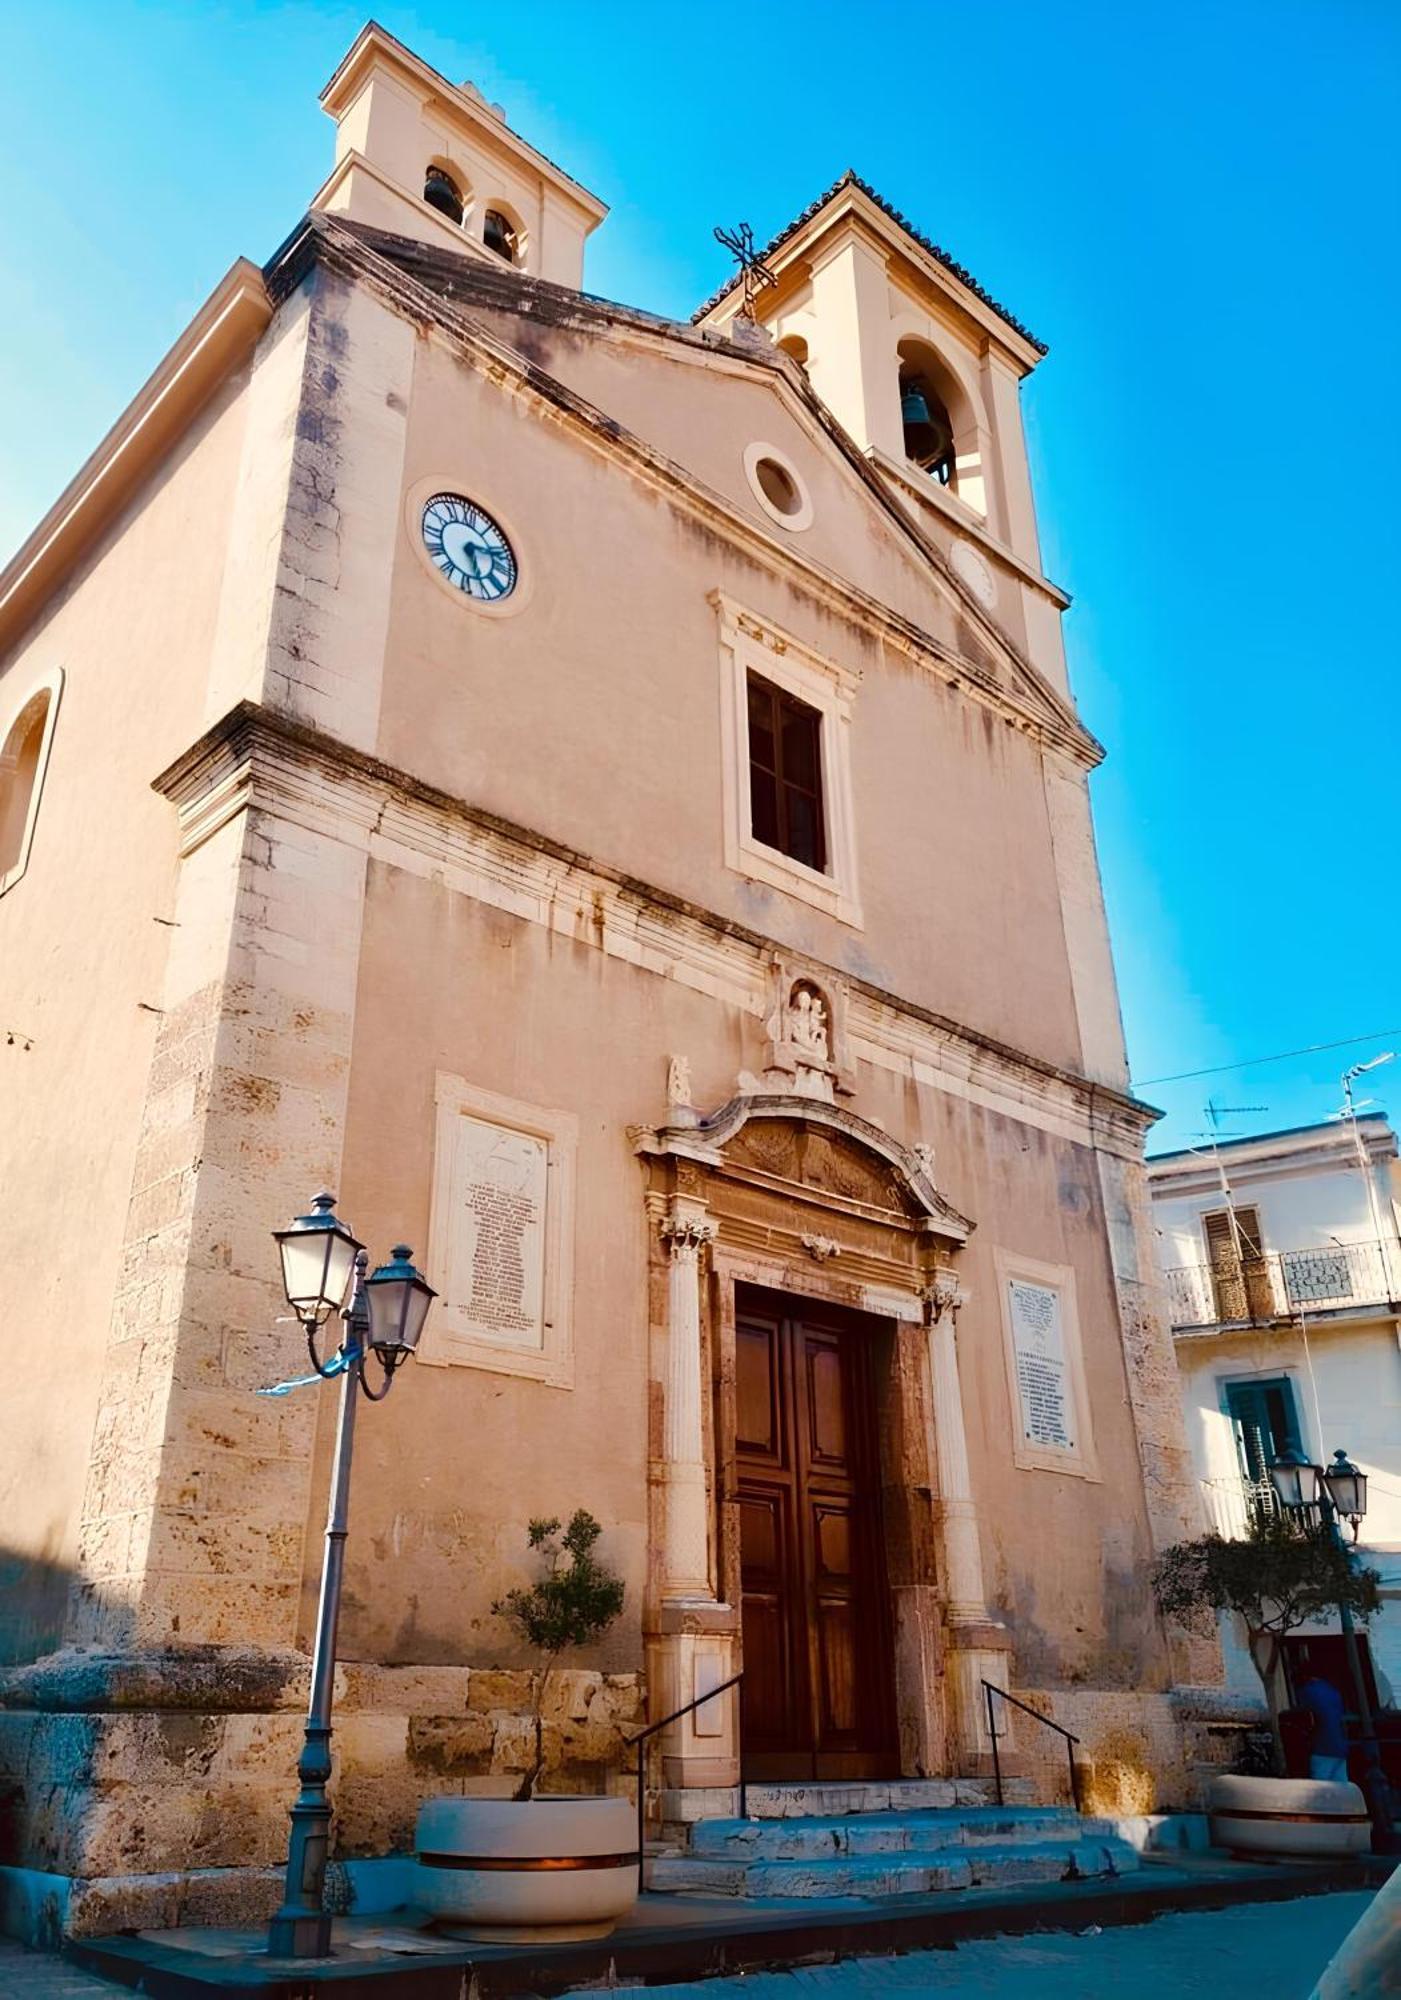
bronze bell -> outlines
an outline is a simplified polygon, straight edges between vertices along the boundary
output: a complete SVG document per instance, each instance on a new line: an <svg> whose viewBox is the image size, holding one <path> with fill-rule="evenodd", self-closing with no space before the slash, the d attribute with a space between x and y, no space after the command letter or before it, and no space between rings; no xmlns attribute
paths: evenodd
<svg viewBox="0 0 1401 2000"><path fill-rule="evenodd" d="M930 412L923 391L917 387L907 388L902 394L901 403L902 423L907 430L917 425L926 426L930 423Z"/></svg>
<svg viewBox="0 0 1401 2000"><path fill-rule="evenodd" d="M901 408L906 455L914 462L945 484L949 483L954 465L954 443L951 425L941 404L931 410L925 391L917 385L902 391Z"/></svg>
<svg viewBox="0 0 1401 2000"><path fill-rule="evenodd" d="M454 223L461 224L463 217L463 204L461 194L450 176L440 168L431 165L427 170L423 195L425 202L447 216Z"/></svg>

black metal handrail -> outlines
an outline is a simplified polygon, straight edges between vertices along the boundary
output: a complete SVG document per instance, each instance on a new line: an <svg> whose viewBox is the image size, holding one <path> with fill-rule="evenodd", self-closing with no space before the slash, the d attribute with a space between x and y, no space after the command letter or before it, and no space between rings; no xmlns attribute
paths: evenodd
<svg viewBox="0 0 1401 2000"><path fill-rule="evenodd" d="M639 1887L643 1889L643 1860L645 1849L645 1775L646 1743L651 1737L738 1684L745 1677L742 1670L726 1681L709 1690L681 1708L651 1724L629 1740L628 1747L637 1749L637 1804ZM747 1818L747 1787L741 1771L739 1786L740 1818Z"/></svg>
<svg viewBox="0 0 1401 2000"><path fill-rule="evenodd" d="M1002 1777L993 1699L996 1695L1046 1727L1061 1735L1066 1741L1072 1799L1077 1813L1081 1811L1079 1776L1074 1754L1080 1739L1071 1732L997 1685L982 1679L981 1684L985 1693L989 1733L992 1749L997 1805L1002 1806L1004 1802Z"/></svg>

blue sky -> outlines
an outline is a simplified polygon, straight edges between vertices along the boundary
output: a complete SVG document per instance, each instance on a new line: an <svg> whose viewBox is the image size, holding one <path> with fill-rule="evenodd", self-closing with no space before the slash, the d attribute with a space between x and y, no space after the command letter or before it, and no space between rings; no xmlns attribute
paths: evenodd
<svg viewBox="0 0 1401 2000"><path fill-rule="evenodd" d="M1005 4L830 7L811 0L712 9L534 3L491 11L385 3L378 18L451 78L473 77L521 131L613 205L588 254L591 289L684 317L724 272L711 226L748 218L762 240L852 164L1051 345L1025 396L1047 568L1076 598L1065 629L1082 712L1111 752L1095 783L1099 835L1135 1079L1169 1115L1153 1144L1190 1143L1214 1094L1228 1132L1308 1121L1336 1108L1340 1067L1401 1043L1396 821L1398 368L1401 12L1390 0L1163 6ZM315 98L364 16L340 5L19 5L0 0L6 47L0 92L0 547L13 547L46 507L236 254L270 254L330 167L332 131ZM1174 1084L1156 1078L1354 1036L1354 1046Z"/></svg>

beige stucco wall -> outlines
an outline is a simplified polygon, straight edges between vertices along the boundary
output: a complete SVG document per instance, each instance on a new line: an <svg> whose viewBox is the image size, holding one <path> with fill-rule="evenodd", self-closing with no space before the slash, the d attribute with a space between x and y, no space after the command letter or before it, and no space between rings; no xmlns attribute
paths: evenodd
<svg viewBox="0 0 1401 2000"><path fill-rule="evenodd" d="M419 343L404 464L405 489L456 485L501 516L533 578L533 600L512 618L479 618L433 579L406 535L396 545L380 754L439 786L1048 1060L1078 1069L1080 1050L1039 756L1032 742L682 515L631 475L429 342ZM725 869L722 849L721 710L717 620L707 595L718 588L864 677L855 701L852 757L866 927L858 932ZM670 398L668 451L691 458L762 519L744 481L741 454L753 436L773 436L810 478L830 562L935 632L954 633L947 605L914 567L855 474L802 437L771 392L630 356L660 410ZM555 335L531 328L532 352L550 366Z"/></svg>
<svg viewBox="0 0 1401 2000"><path fill-rule="evenodd" d="M64 685L28 870L0 902L0 1025L32 1039L32 1047L1 1046L0 1235L6 1278L6 1322L14 1363L0 1409L0 1573L5 1583L0 1656L27 1657L56 1643L62 1625L125 1226L131 1178L169 942L177 866L171 813L149 782L204 724L204 686L227 547L223 529L237 473L243 421L243 377L234 378L85 564L39 626L0 666L0 719L34 677L61 667Z"/></svg>
<svg viewBox="0 0 1401 2000"><path fill-rule="evenodd" d="M698 1103L720 1105L741 1069L762 1063L763 1023L732 1006L599 952L584 929L574 943L398 868L370 865L346 1149L346 1210L374 1242L427 1243L434 1141L434 1076L441 1069L537 1107L560 1107L580 1118L574 1318L576 1381L571 1391L462 1366L416 1368L361 1431L344 1639L351 1658L486 1665L512 1656L509 1638L489 1616L490 1602L519 1574L527 1517L587 1505L608 1525L607 1548L630 1582L630 1606L601 1663L633 1665L646 1564L647 1264L641 1178L627 1129L657 1116L669 1053L689 1054ZM958 1327L968 1438L991 1602L1013 1630L1017 1673L1025 1683L1161 1687L1169 1679L1166 1655L1141 1572L1151 1550L1093 1151L863 1065L855 1105L905 1143L933 1143L942 1190L978 1227L958 1266L972 1295ZM999 1248L1074 1270L1098 1478L1017 1469L995 1261ZM309 1624L321 1552L309 1538L302 1621ZM320 1451L329 1447L330 1400L322 1412ZM402 978L413 964L432 966L432 978Z"/></svg>

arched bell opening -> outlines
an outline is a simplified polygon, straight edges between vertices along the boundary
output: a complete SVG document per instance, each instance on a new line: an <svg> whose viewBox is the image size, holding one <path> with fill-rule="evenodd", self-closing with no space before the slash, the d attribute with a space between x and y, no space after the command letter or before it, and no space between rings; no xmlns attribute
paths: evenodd
<svg viewBox="0 0 1401 2000"><path fill-rule="evenodd" d="M523 231L514 216L502 205L495 204L486 208L483 218L483 243L486 249L506 263L515 266L523 261Z"/></svg>
<svg viewBox="0 0 1401 2000"><path fill-rule="evenodd" d="M902 432L906 457L940 484L957 492L957 450L954 418L948 405L947 372L928 348L909 342L901 344L899 380Z"/></svg>
<svg viewBox="0 0 1401 2000"><path fill-rule="evenodd" d="M447 168L437 163L431 163L426 170L423 197L424 201L457 226L462 226L465 212L465 199L462 188Z"/></svg>

